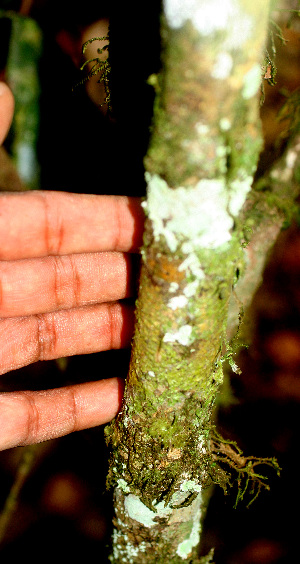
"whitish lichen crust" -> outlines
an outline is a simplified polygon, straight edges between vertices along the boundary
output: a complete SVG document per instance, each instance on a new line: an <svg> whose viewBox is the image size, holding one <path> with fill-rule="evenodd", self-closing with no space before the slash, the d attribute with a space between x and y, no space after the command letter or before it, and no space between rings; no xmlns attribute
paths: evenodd
<svg viewBox="0 0 300 564"><path fill-rule="evenodd" d="M181 250L188 255L200 248L215 249L230 241L231 233L234 223L234 217L240 210L251 187L252 178L248 176L235 181L228 186L223 178L215 179L201 179L194 187L186 187L170 188L166 182L159 175L146 173L146 178L148 185L148 189L146 209L153 226L154 237L157 242L163 236L171 252L175 252L182 244ZM193 262L185 265L199 278L202 274L200 263L196 263L192 254Z"/></svg>
<svg viewBox="0 0 300 564"><path fill-rule="evenodd" d="M187 305L188 301L187 297L185 295L181 295L179 296L175 296L169 300L168 304L167 304L169 308L173 309L171 310L176 310L176 309L185 307Z"/></svg>
<svg viewBox="0 0 300 564"><path fill-rule="evenodd" d="M130 494L125 497L124 506L125 504L125 509L129 517L135 520L143 525L148 528L150 528L157 524L154 520L155 517L166 517L172 513L172 509L164 504L164 502L161 502L154 506L155 512L151 510L146 506L142 502L136 495Z"/></svg>
<svg viewBox="0 0 300 564"><path fill-rule="evenodd" d="M163 341L169 343L176 343L176 342L184 346L189 346L194 340L194 338L192 334L192 326L191 326L187 324L182 326L177 331L173 333L169 332L164 335Z"/></svg>
<svg viewBox="0 0 300 564"><path fill-rule="evenodd" d="M129 493L130 491L130 489L127 483L124 479L118 479L117 484L118 487L125 493Z"/></svg>
<svg viewBox="0 0 300 564"><path fill-rule="evenodd" d="M201 509L202 497L200 492L197 497L193 503L196 507L196 511L194 513L192 529L188 538L181 542L178 546L176 551L178 555L184 560L190 557L193 548L198 545L200 541L201 525Z"/></svg>

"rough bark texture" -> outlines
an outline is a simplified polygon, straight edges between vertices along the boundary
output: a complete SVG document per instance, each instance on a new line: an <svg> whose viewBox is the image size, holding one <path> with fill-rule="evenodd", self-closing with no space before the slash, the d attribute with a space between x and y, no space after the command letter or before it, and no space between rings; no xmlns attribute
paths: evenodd
<svg viewBox="0 0 300 564"><path fill-rule="evenodd" d="M258 92L261 81L261 66L267 26L269 3L249 0L188 0L184 2L165 0L162 25L163 67L161 75L150 77L157 91L152 139L145 163L148 186L146 209L147 216L133 350L122 411L107 432L107 438L112 450L108 482L114 488L115 510L112 563L200 562L197 555L200 540L201 524L205 510L205 489L209 484L226 482L226 474L216 463L212 449L212 415L216 396L222 380L222 347L225 341L229 301L238 272L243 273L245 267L243 207L251 188L261 146ZM209 556L201 562L211 561Z"/></svg>

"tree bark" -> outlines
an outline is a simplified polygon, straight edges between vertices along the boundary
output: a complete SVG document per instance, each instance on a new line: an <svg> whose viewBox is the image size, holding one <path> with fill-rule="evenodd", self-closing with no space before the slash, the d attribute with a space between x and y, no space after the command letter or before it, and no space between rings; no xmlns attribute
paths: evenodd
<svg viewBox="0 0 300 564"><path fill-rule="evenodd" d="M114 487L115 512L111 563L211 562L211 554L200 560L198 554L208 486L213 482L227 487L228 475L218 463L214 447L213 407L223 378L222 357L231 293L239 272L241 280L246 267L245 236L245 215L262 142L259 115L259 95L269 10L269 1L255 2L251 0L165 0L161 26L163 68L160 75L149 77L157 92L151 143L145 161L147 185L146 222L134 340L122 411L106 432L111 451L108 485ZM231 332L237 323L233 319Z"/></svg>
<svg viewBox="0 0 300 564"><path fill-rule="evenodd" d="M298 132L299 124L290 138L285 150L280 158L265 175L256 181L244 207L240 218L243 223L246 236L246 245L244 251L246 267L237 282L230 299L227 327L227 335L229 340L232 338L237 328L240 308L242 303L244 317L242 330L239 338L245 343L251 343L253 335L253 327L251 311L251 304L253 297L263 280L263 272L274 244L284 224L292 222L298 207L295 203L300 191L299 182L300 160L300 136Z"/></svg>

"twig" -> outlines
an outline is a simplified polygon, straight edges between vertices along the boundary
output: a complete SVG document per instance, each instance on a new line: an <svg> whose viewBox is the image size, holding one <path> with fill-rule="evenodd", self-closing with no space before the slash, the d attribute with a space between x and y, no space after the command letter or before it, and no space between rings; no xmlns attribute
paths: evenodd
<svg viewBox="0 0 300 564"><path fill-rule="evenodd" d="M21 5L19 10L19 14L24 16L28 16L29 15L33 5L33 0L22 0Z"/></svg>
<svg viewBox="0 0 300 564"><path fill-rule="evenodd" d="M15 510L16 509L20 492L25 482L31 471L36 458L36 454L38 445L24 446L23 455L17 469L16 475L12 486L8 495L2 512L0 516L0 543L3 542L7 529L10 523Z"/></svg>

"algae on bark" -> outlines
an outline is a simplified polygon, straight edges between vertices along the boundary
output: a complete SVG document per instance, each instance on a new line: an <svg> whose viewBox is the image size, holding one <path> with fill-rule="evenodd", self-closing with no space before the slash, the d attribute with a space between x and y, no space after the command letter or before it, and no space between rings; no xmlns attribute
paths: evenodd
<svg viewBox="0 0 300 564"><path fill-rule="evenodd" d="M111 451L108 485L114 487L115 510L112 563L183 562L200 562L197 556L208 485L218 483L226 487L228 477L222 466L218 465L214 445L213 409L222 378L222 348L225 340L229 302L237 270L242 272L245 266L243 226L239 218L252 184L262 143L259 118L259 91L268 17L269 2L255 3L249 0L188 0L183 4L175 0L165 0L161 31L163 68L160 76L151 78L157 89L151 143L145 160L147 191L145 233L132 355L122 411L106 432ZM211 562L211 553L205 561Z"/></svg>

